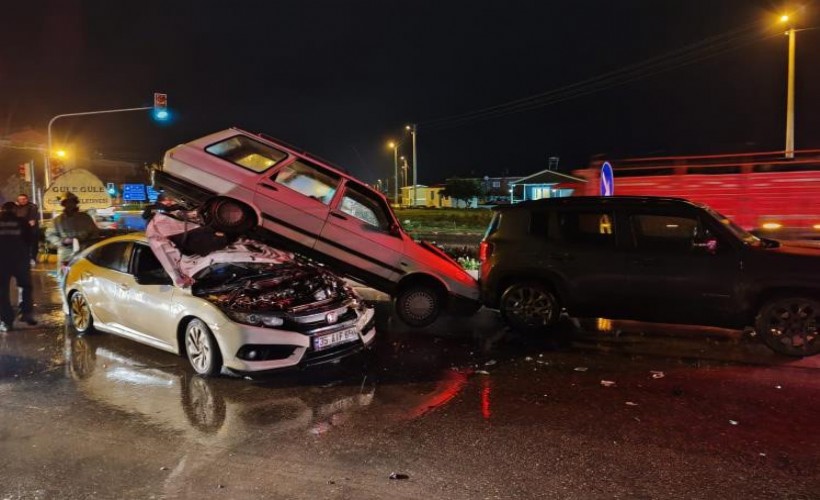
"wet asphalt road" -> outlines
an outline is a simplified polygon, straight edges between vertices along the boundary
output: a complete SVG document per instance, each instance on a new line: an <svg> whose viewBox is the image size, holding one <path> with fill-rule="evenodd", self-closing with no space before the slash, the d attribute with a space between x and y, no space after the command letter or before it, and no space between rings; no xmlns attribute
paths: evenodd
<svg viewBox="0 0 820 500"><path fill-rule="evenodd" d="M0 498L465 498L820 498L820 361L796 361L770 354L765 348L731 333L604 322L585 322L581 331L567 321L558 340L532 341L505 332L491 312L483 311L473 319L444 319L427 331L413 331L396 324L381 303L378 345L370 355L351 358L340 365L249 379L225 377L208 380L194 377L183 359L106 334L78 336L65 324L50 276L37 270L39 326L0 334ZM405 475L406 479L388 479L392 472Z"/></svg>

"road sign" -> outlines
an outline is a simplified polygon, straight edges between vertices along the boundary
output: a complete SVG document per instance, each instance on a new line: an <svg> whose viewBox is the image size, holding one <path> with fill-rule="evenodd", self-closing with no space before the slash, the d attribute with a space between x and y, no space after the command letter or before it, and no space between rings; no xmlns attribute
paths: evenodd
<svg viewBox="0 0 820 500"><path fill-rule="evenodd" d="M614 196L614 175L612 167L609 162L604 162L601 168L600 187L600 196Z"/></svg>
<svg viewBox="0 0 820 500"><path fill-rule="evenodd" d="M148 197L148 201L152 203L156 203L159 193L156 189L151 186L146 186L147 193Z"/></svg>
<svg viewBox="0 0 820 500"><path fill-rule="evenodd" d="M123 193L122 197L123 201L146 201L146 193L145 184L123 184Z"/></svg>

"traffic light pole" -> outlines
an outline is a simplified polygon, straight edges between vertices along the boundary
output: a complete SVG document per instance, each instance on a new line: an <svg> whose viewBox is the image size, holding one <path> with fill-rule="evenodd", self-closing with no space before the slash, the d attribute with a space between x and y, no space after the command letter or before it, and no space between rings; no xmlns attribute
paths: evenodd
<svg viewBox="0 0 820 500"><path fill-rule="evenodd" d="M44 187L47 189L51 182L50 174L52 147L52 126L55 121L61 118L93 115L117 113L125 112L142 111L154 109L153 105L145 107L127 108L105 110L84 112L60 114L53 117L48 123L47 142L46 162L44 176Z"/></svg>

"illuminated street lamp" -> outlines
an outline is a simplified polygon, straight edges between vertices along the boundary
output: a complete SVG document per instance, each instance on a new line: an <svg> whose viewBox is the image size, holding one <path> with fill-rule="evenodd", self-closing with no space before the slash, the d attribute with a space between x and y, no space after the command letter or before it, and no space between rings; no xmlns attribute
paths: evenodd
<svg viewBox="0 0 820 500"><path fill-rule="evenodd" d="M47 149L45 171L45 186L50 185L50 160L52 152L52 127L55 121L61 118L96 115L137 111L154 110L154 118L160 121L166 121L170 116L167 110L167 95L160 93L154 93L154 106L148 106L129 108L108 109L102 110L60 114L52 117L48 123L47 130Z"/></svg>
<svg viewBox="0 0 820 500"><path fill-rule="evenodd" d="M400 159L402 162L402 167L401 165L403 182L402 184L403 186L407 186L407 173L408 165L407 160L405 156L401 156Z"/></svg>
<svg viewBox="0 0 820 500"><path fill-rule="evenodd" d="M794 93L795 71L796 31L791 21L789 15L783 14L780 19L782 23L787 23L789 28L786 33L789 38L788 63L787 94L786 140L785 149L785 157L789 159L794 158Z"/></svg>
<svg viewBox="0 0 820 500"><path fill-rule="evenodd" d="M412 180L413 184L413 193L412 206L416 206L417 172L417 126L415 123L410 125L406 125L405 129L411 133L412 139L412 150L413 172Z"/></svg>
<svg viewBox="0 0 820 500"><path fill-rule="evenodd" d="M398 204L398 145L393 141L388 142L388 147L393 150L394 155L394 203Z"/></svg>

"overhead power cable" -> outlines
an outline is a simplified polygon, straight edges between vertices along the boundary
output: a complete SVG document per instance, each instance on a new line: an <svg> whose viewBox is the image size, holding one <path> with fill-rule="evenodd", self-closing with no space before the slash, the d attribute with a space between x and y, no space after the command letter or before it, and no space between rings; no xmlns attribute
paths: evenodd
<svg viewBox="0 0 820 500"><path fill-rule="evenodd" d="M640 61L600 75L535 95L480 109L427 121L420 124L429 130L452 128L474 121L482 120L535 109L598 92L685 66L697 63L746 46L772 36L761 31L761 23L753 23L725 33L706 38L672 51Z"/></svg>

